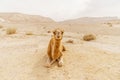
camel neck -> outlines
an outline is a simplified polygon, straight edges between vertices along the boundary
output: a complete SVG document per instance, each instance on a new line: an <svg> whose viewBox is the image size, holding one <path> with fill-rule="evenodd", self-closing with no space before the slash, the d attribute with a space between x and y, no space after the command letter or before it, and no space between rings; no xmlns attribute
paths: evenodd
<svg viewBox="0 0 120 80"><path fill-rule="evenodd" d="M55 43L56 48L59 48L61 43L61 40L56 40Z"/></svg>

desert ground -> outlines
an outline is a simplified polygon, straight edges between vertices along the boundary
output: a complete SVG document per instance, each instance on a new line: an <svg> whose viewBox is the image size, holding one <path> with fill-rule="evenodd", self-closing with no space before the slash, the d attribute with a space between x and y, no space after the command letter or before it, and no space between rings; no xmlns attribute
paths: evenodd
<svg viewBox="0 0 120 80"><path fill-rule="evenodd" d="M112 17L94 18L89 18L89 17L70 20L59 22L57 22L49 18L36 15L29 15L18 13L0 13L0 80L120 80L120 20L116 18ZM63 39L62 41L65 46L67 50L63 53L64 59L64 64L62 67L58 67L55 62L55 64L53 64L51 68L47 68L44 66L46 62L47 56L47 47L50 39L52 35L51 31L55 29L56 28L61 28L65 30L64 34ZM97 37L96 38L95 40L88 41L84 41L82 37L86 34L93 34ZM6 32L8 31L9 33L10 29L11 28L17 31L13 34L10 34ZM70 40L73 42L68 42L66 41Z"/></svg>

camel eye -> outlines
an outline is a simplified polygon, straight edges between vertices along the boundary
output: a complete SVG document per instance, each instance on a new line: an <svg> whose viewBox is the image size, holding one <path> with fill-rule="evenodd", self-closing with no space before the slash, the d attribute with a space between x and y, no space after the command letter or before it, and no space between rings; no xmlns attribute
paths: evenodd
<svg viewBox="0 0 120 80"><path fill-rule="evenodd" d="M56 34L56 31L53 31L53 34Z"/></svg>
<svg viewBox="0 0 120 80"><path fill-rule="evenodd" d="M61 31L62 35L64 32L65 31Z"/></svg>

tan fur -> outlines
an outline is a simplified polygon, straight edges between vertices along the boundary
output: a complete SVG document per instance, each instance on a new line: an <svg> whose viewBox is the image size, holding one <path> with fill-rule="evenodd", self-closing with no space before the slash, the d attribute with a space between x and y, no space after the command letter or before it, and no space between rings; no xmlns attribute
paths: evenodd
<svg viewBox="0 0 120 80"><path fill-rule="evenodd" d="M47 52L48 58L46 67L50 67L55 61L58 61L58 66L60 66L60 68L63 64L63 56L62 52L66 50L64 46L62 44L62 42L61 42L64 31L60 29L55 29L53 32L54 35L51 39L49 43Z"/></svg>

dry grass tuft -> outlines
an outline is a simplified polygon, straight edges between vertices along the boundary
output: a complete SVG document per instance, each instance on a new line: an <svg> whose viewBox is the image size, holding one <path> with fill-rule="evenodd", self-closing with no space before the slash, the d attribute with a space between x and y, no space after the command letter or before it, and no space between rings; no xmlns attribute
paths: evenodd
<svg viewBox="0 0 120 80"><path fill-rule="evenodd" d="M47 31L47 33L51 33L51 31Z"/></svg>
<svg viewBox="0 0 120 80"><path fill-rule="evenodd" d="M9 36L11 34L15 34L16 32L16 28L12 27L10 27L6 29L6 32Z"/></svg>
<svg viewBox="0 0 120 80"><path fill-rule="evenodd" d="M1 26L0 24L0 28L3 28L2 24Z"/></svg>
<svg viewBox="0 0 120 80"><path fill-rule="evenodd" d="M110 27L112 27L112 23L107 22L109 23L106 24Z"/></svg>
<svg viewBox="0 0 120 80"><path fill-rule="evenodd" d="M73 40L69 40L65 42L68 43L72 43L73 45L74 41Z"/></svg>
<svg viewBox="0 0 120 80"><path fill-rule="evenodd" d="M88 34L83 36L83 40L88 41L95 40L96 39L95 35L91 34Z"/></svg>
<svg viewBox="0 0 120 80"><path fill-rule="evenodd" d="M29 32L24 33L27 35L34 35L33 32L29 31Z"/></svg>

